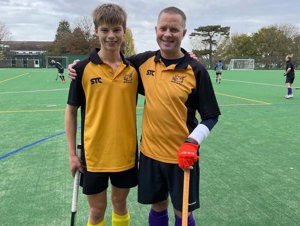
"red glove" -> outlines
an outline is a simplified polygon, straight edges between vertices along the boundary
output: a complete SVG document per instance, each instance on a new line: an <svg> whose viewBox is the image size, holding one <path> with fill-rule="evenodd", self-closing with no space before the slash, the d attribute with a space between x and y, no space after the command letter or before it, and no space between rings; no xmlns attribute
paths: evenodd
<svg viewBox="0 0 300 226"><path fill-rule="evenodd" d="M197 156L197 151L199 146L195 140L188 138L181 146L178 151L178 156L177 154L178 160L178 164L180 168L186 169L190 169L199 158L198 154Z"/></svg>

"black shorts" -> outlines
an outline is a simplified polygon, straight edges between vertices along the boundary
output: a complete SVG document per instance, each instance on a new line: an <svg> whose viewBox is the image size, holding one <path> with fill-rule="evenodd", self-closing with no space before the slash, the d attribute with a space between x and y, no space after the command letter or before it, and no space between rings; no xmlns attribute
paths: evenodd
<svg viewBox="0 0 300 226"><path fill-rule="evenodd" d="M293 84L295 77L294 75L287 75L286 78L286 82L284 83L288 83Z"/></svg>
<svg viewBox="0 0 300 226"><path fill-rule="evenodd" d="M82 175L81 186L82 184L83 189L83 193L87 195L91 195L99 193L103 191L108 188L108 181L110 180L112 185L119 188L131 188L136 186L137 184L137 167L135 167L128 170L120 172L109 172L99 173L84 171Z"/></svg>
<svg viewBox="0 0 300 226"><path fill-rule="evenodd" d="M170 194L171 201L175 209L182 211L183 178L184 172L177 164L173 164L165 163L158 161L152 159L140 153L139 171L138 176L139 176L138 195L138 202L144 204L152 204L160 202L166 200ZM190 171L190 179L189 202L189 211L192 211L200 207L199 193L200 179L200 171L199 164L198 162L193 165L194 169Z"/></svg>

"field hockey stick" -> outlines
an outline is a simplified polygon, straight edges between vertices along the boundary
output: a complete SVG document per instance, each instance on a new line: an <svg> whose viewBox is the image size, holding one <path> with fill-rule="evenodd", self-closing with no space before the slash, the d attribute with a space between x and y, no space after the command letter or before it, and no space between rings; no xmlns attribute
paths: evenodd
<svg viewBox="0 0 300 226"><path fill-rule="evenodd" d="M80 178L80 171L77 169L75 173L73 184L72 204L71 211L71 221L70 226L75 226L76 217L78 202L78 194ZM81 145L77 145L77 148L76 153L80 160L81 156Z"/></svg>
<svg viewBox="0 0 300 226"><path fill-rule="evenodd" d="M190 169L184 169L184 176L183 193L182 210L182 226L187 226L188 220L188 209L189 191L190 173Z"/></svg>

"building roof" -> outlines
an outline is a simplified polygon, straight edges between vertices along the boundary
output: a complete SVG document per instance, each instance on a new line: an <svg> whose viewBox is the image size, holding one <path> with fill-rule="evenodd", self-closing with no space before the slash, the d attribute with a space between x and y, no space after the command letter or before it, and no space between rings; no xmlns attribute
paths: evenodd
<svg viewBox="0 0 300 226"><path fill-rule="evenodd" d="M47 47L54 42L48 41L7 41L5 42L6 41L2 42L4 45L9 45L9 47L11 51L16 50L20 51L24 50L29 51L46 51Z"/></svg>

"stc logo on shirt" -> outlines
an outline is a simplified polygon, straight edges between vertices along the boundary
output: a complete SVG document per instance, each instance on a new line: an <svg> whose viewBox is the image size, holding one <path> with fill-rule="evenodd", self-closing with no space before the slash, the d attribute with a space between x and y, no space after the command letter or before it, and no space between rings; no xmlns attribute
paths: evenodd
<svg viewBox="0 0 300 226"><path fill-rule="evenodd" d="M149 76L154 76L154 72L156 71L153 70L147 70L146 75Z"/></svg>
<svg viewBox="0 0 300 226"><path fill-rule="evenodd" d="M90 79L91 85L98 84L98 83L102 83L102 81L101 77L95 77L97 78L92 78Z"/></svg>

